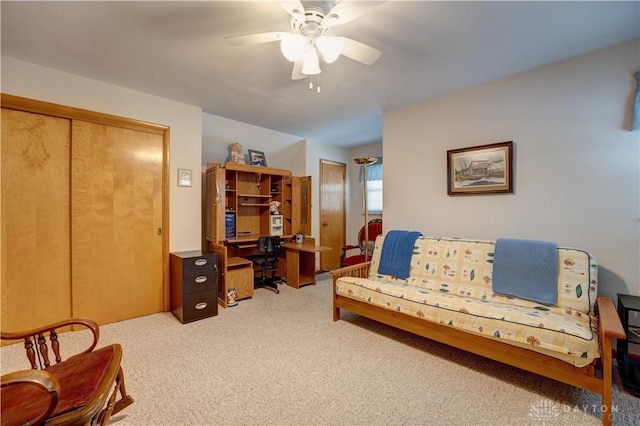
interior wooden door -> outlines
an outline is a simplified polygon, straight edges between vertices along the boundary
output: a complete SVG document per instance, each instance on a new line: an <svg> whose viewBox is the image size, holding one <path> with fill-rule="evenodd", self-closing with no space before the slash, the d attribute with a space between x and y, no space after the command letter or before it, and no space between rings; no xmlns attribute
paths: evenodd
<svg viewBox="0 0 640 426"><path fill-rule="evenodd" d="M2 307L1 318L3 331L14 331L30 329L69 317L71 313L70 267L69 208L70 165L70 120L34 113L2 108L1 170L2 185L1 196L1 274Z"/></svg>
<svg viewBox="0 0 640 426"><path fill-rule="evenodd" d="M321 252L320 257L320 266L321 270L328 270L338 268L340 263L341 248L345 246L346 211L345 208L345 190L346 164L322 159L320 161L320 246L332 247L330 251Z"/></svg>
<svg viewBox="0 0 640 426"><path fill-rule="evenodd" d="M72 131L72 216L71 220L73 311L74 316L88 316L103 324L163 311L163 253L162 249L163 173L163 135L78 120L74 120Z"/></svg>

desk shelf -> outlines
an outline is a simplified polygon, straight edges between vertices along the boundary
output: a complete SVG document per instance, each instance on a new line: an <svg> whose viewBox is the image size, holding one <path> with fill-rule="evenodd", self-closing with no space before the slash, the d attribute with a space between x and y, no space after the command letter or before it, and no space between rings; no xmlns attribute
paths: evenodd
<svg viewBox="0 0 640 426"><path fill-rule="evenodd" d="M238 197L247 198L270 198L273 196L270 194L238 194Z"/></svg>

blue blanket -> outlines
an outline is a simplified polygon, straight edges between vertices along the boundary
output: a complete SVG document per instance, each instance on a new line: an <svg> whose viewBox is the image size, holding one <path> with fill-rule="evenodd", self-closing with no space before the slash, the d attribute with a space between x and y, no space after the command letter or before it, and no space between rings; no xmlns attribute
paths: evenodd
<svg viewBox="0 0 640 426"><path fill-rule="evenodd" d="M382 248L378 273L404 279L408 278L410 273L410 264L416 240L422 233L415 231L401 231L393 230L386 234Z"/></svg>
<svg viewBox="0 0 640 426"><path fill-rule="evenodd" d="M494 260L492 286L494 292L508 295L544 304L555 304L557 300L557 243L531 240L507 239L497 239Z"/></svg>

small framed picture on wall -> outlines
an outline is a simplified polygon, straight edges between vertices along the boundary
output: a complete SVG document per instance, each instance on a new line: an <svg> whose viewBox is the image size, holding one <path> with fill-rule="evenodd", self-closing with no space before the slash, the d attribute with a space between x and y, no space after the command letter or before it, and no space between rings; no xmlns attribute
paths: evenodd
<svg viewBox="0 0 640 426"><path fill-rule="evenodd" d="M183 169L179 168L178 171L178 186L181 187L191 187L192 185L192 170L188 169Z"/></svg>

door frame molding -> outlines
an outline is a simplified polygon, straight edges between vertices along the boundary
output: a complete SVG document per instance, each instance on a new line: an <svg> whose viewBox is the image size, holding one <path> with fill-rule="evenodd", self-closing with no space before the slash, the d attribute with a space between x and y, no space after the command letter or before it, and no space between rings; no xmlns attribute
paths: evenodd
<svg viewBox="0 0 640 426"><path fill-rule="evenodd" d="M0 98L1 107L16 110L35 113L73 120L78 120L118 127L161 135L163 136L162 183L162 255L163 281L162 285L163 291L163 311L168 312L170 308L169 267L169 172L169 153L170 131L169 126L103 113L32 99L1 93Z"/></svg>
<svg viewBox="0 0 640 426"><path fill-rule="evenodd" d="M319 181L318 185L319 195L319 212L318 216L319 232L319 236L318 240L321 245L323 231L322 220L323 207L322 204L322 191L321 191L324 180L323 171L323 166L324 164L340 166L344 166L343 185L343 203L342 220L343 224L342 247L346 246L346 225L347 227L346 214L347 207L346 202L346 182L347 164L343 162L319 158ZM320 260L320 269L324 271L322 260Z"/></svg>

